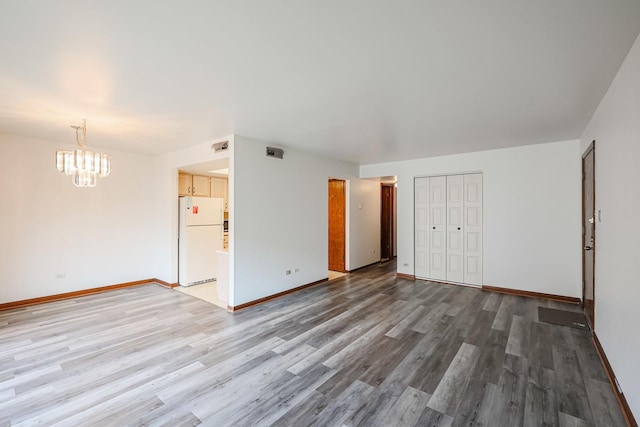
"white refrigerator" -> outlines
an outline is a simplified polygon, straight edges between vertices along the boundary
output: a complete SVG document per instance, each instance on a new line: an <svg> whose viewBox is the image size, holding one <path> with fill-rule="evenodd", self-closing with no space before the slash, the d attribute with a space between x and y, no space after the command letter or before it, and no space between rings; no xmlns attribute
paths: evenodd
<svg viewBox="0 0 640 427"><path fill-rule="evenodd" d="M216 280L216 272L217 268L216 251L223 248L223 199L217 198L183 196L179 198L179 266L178 277L180 286L189 286Z"/></svg>

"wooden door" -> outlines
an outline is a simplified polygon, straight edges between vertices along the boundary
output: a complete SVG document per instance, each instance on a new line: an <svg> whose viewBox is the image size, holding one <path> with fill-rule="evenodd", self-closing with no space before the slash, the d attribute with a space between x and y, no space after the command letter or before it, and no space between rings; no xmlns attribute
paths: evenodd
<svg viewBox="0 0 640 427"><path fill-rule="evenodd" d="M393 192L394 188L393 185L388 185L382 184L381 189L381 260L389 260L393 258L393 242L394 238L393 233L393 200L394 196Z"/></svg>
<svg viewBox="0 0 640 427"><path fill-rule="evenodd" d="M594 278L595 256L595 224L596 220L595 211L595 162L594 141L588 149L583 157L582 166L583 178L582 182L583 206L582 204L583 256L583 309L592 329L595 327L595 288Z"/></svg>
<svg viewBox="0 0 640 427"><path fill-rule="evenodd" d="M415 278L430 278L429 257L430 216L429 199L429 192L430 178L425 177L421 178L416 178L414 182L415 224Z"/></svg>
<svg viewBox="0 0 640 427"><path fill-rule="evenodd" d="M482 173L464 175L464 224L463 228L464 232L464 284L482 285L482 264L483 249L482 236L482 224L483 220L482 201Z"/></svg>
<svg viewBox="0 0 640 427"><path fill-rule="evenodd" d="M345 211L345 181L341 180L330 179L328 183L328 260L329 262L328 269L333 271L346 272L345 268L345 243L346 239L345 234Z"/></svg>
<svg viewBox="0 0 640 427"><path fill-rule="evenodd" d="M430 217L431 221L430 240L430 278L437 280L447 280L446 260L446 176L430 177L430 205L431 213Z"/></svg>

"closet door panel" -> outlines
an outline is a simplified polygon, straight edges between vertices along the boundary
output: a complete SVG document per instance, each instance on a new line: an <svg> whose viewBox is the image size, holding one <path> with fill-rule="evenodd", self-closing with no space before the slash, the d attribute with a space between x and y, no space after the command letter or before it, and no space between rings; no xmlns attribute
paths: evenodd
<svg viewBox="0 0 640 427"><path fill-rule="evenodd" d="M429 190L430 178L416 178L414 182L415 224L415 240L414 244L415 250L415 277L420 278L430 278L430 258L429 254L430 248L430 220L429 197Z"/></svg>
<svg viewBox="0 0 640 427"><path fill-rule="evenodd" d="M464 212L464 179L463 175L452 175L446 177L447 185L446 207L447 217L447 225L446 223L447 235L446 250L447 254L446 279L447 281L463 283L464 279L464 255L463 234Z"/></svg>
<svg viewBox="0 0 640 427"><path fill-rule="evenodd" d="M447 178L444 176L430 177L429 190L429 200L431 217L430 230L430 278L438 280L447 280L446 263L446 246L447 196Z"/></svg>
<svg viewBox="0 0 640 427"><path fill-rule="evenodd" d="M476 285L482 285L483 276L482 263L483 254L482 235L483 212L482 207L483 196L482 193L482 173L464 175L464 200L465 218L463 230L464 230L464 283Z"/></svg>

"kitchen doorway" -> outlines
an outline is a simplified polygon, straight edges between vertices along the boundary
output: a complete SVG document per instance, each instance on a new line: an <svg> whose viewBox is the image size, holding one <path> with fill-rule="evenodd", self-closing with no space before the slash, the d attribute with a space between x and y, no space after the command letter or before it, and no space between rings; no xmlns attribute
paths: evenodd
<svg viewBox="0 0 640 427"><path fill-rule="evenodd" d="M583 293L582 297L583 305L583 310L592 330L594 330L595 322L595 252L596 248L595 239L596 224L595 199L595 141L593 141L583 156L582 163L582 241Z"/></svg>
<svg viewBox="0 0 640 427"><path fill-rule="evenodd" d="M341 273L347 273L346 268L346 255L345 251L346 237L346 181L337 179L328 179L328 270Z"/></svg>
<svg viewBox="0 0 640 427"><path fill-rule="evenodd" d="M177 269L179 285L175 290L209 302L221 308L227 308L229 296L229 282L228 278L229 262L229 223L230 205L229 200L230 160L227 156L199 163L180 166L177 170L177 227L178 233Z"/></svg>

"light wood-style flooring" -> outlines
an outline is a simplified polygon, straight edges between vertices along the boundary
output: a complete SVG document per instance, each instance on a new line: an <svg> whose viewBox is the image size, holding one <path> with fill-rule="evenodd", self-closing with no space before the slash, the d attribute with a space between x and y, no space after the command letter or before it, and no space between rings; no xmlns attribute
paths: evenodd
<svg viewBox="0 0 640 427"><path fill-rule="evenodd" d="M578 310L575 306L541 300L485 292L472 288L396 279L394 262L380 265L232 314L192 296L156 285L147 285L57 302L0 312L0 426L17 425L106 426L189 426L267 426L624 426L623 418L587 331L537 322L537 306Z"/></svg>

